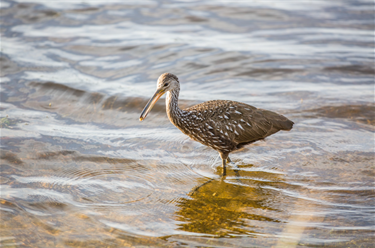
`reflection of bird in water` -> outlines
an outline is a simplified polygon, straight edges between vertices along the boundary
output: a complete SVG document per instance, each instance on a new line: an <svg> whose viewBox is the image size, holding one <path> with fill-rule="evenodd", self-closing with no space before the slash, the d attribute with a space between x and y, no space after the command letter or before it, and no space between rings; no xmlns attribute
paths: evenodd
<svg viewBox="0 0 375 248"><path fill-rule="evenodd" d="M283 175L278 173L264 172L254 175L253 171L242 171L245 175L253 179L250 185L243 184L239 185L229 180L223 180L217 181L213 180L199 191L189 195L191 197L182 197L176 200L176 211L175 216L178 223L177 228L183 231L213 235L217 237L227 237L240 235L255 235L264 233L264 227L272 223L278 223L282 222L277 213L283 212L282 205L279 204L280 198L279 192L271 189L275 184L275 182L283 182ZM216 247L213 243L211 246Z"/></svg>
<svg viewBox="0 0 375 248"><path fill-rule="evenodd" d="M281 130L291 130L294 123L285 117L276 113L266 110L261 109L239 102L223 100L217 100L209 101L181 110L178 106L178 101L180 86L178 78L174 75L170 73L164 73L158 79L156 92L147 104L143 110L140 117L140 122L144 119L161 96L167 91L166 104L166 110L170 121L185 134L194 140L212 148L219 152L222 160L223 170L223 176L226 176L226 161L230 162L229 153L246 145L265 138Z"/></svg>

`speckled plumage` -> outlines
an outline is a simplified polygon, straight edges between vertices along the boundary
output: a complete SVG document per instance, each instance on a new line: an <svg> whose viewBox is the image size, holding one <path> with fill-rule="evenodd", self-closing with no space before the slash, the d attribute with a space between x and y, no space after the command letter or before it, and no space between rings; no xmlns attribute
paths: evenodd
<svg viewBox="0 0 375 248"><path fill-rule="evenodd" d="M178 106L178 99L180 87L178 79L175 75L168 73L163 73L158 80L158 90L161 91L160 95L167 91L166 104L166 108L169 120L186 135L195 140L218 151L223 161L223 175L225 175L225 164L228 157L229 153L244 146L265 138L281 130L288 130L292 129L294 123L285 117L271 111L261 109L239 102L224 100L217 100L209 101L181 110ZM148 107L150 103L155 97L156 93L142 113L141 120L146 116L150 108Z"/></svg>

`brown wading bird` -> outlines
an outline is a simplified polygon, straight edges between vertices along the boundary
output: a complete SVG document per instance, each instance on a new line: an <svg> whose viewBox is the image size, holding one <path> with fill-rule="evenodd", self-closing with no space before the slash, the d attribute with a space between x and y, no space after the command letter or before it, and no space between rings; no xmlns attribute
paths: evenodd
<svg viewBox="0 0 375 248"><path fill-rule="evenodd" d="M144 119L161 96L167 92L166 101L166 112L171 123L181 130L185 134L204 145L208 146L219 152L222 161L223 171L222 176L226 176L226 161L231 162L228 156L230 152L241 148L244 146L265 138L281 130L291 130L294 123L285 117L274 112L257 108L243 103L226 100L215 100L209 101L181 110L178 106L178 101L180 86L178 78L174 75L170 73L164 73L158 78L156 91L143 110L140 116L140 122Z"/></svg>

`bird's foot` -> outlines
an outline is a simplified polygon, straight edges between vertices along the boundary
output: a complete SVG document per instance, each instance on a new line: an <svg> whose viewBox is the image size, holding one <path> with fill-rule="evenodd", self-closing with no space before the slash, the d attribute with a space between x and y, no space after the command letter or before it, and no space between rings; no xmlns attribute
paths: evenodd
<svg viewBox="0 0 375 248"><path fill-rule="evenodd" d="M228 156L227 161L227 165L229 165L233 168L233 172L234 171L236 176L236 180L240 183L242 183L240 179L240 175L239 172L240 168L238 167L237 163L233 162Z"/></svg>
<svg viewBox="0 0 375 248"><path fill-rule="evenodd" d="M222 169L223 169L221 176L221 178L224 178L226 175L226 165L223 165Z"/></svg>
<svg viewBox="0 0 375 248"><path fill-rule="evenodd" d="M237 164L238 163L236 163L231 160L230 160L229 156L227 160L227 165L230 165L233 169L235 172L240 170L240 169Z"/></svg>

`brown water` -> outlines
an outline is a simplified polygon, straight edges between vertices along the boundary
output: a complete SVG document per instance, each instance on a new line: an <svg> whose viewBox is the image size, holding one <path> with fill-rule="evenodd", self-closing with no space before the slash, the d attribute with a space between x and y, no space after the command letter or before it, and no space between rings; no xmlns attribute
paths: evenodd
<svg viewBox="0 0 375 248"><path fill-rule="evenodd" d="M130 246L249 247L373 247L375 222L374 167L374 1L256 1L252 3L224 1L119 1L14 1L2 0L1 6L1 247L126 247ZM179 76L181 84L180 106L185 107L212 99L236 100L283 114L296 123L292 131L279 133L232 154L233 163L228 169L228 176L220 181L221 162L216 151L188 139L168 121L163 100L158 103L144 122L138 122L139 114L156 87L156 79L162 72L171 72ZM237 166L239 170L239 178L233 173Z"/></svg>

